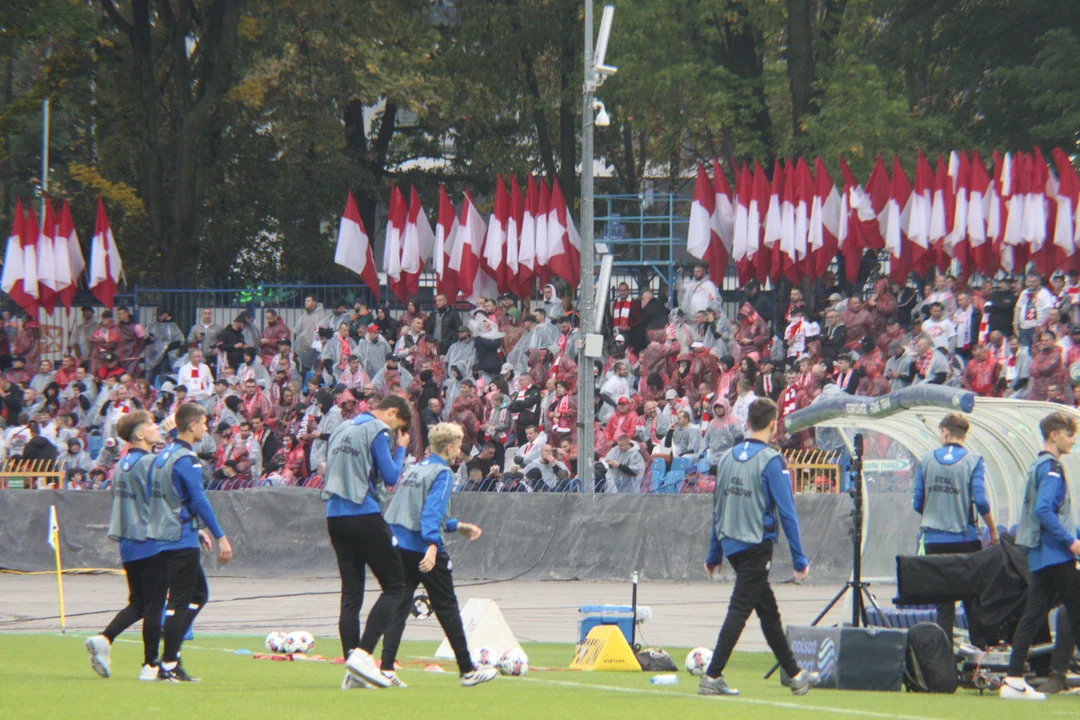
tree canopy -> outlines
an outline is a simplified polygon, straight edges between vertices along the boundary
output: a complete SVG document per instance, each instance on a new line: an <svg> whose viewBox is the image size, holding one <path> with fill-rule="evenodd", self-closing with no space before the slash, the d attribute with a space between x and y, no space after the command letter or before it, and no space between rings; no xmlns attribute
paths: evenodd
<svg viewBox="0 0 1080 720"><path fill-rule="evenodd" d="M49 194L71 200L81 234L88 235L98 194L106 198L130 278L151 282L229 275L242 280L277 273L308 275L329 270L337 221L348 186L353 188L369 233L381 233L389 183L416 184L432 213L438 183L486 196L497 173L557 175L571 205L576 205L580 144L583 2L573 0L10 0L0 6L0 56L5 78L0 97L0 222L9 227L15 199L41 194L41 101L49 97L52 114ZM1080 4L1068 0L726 0L622 0L617 7L608 58L620 71L599 90L613 123L597 135L597 151L615 174L598 182L598 192L639 192L646 179L668 179L674 190L684 190L689 168L712 155L726 161L821 155L832 168L841 153L864 178L879 151L913 163L916 150L1062 148L1075 157L1080 139L1080 74L1073 69L1080 49Z"/></svg>

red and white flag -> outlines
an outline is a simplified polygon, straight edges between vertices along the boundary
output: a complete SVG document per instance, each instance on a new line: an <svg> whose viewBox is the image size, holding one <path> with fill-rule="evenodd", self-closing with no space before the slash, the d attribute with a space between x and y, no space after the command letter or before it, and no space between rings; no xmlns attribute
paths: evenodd
<svg viewBox="0 0 1080 720"><path fill-rule="evenodd" d="M931 230L932 198L934 186L934 175L924 154L920 148L917 158L914 189L904 207L900 225L905 228L910 250L910 268L922 275L928 271L933 261L931 250ZM898 159L894 155L894 184L897 172L903 172Z"/></svg>
<svg viewBox="0 0 1080 720"><path fill-rule="evenodd" d="M951 258L945 246L946 238L951 228L952 215L954 211L954 193L951 179L949 175L947 165L939 152L934 178L933 190L931 198L930 228L929 241L933 261L940 272L945 272L950 263Z"/></svg>
<svg viewBox="0 0 1080 720"><path fill-rule="evenodd" d="M507 227L506 266L508 278L508 290L521 297L526 297L522 293L522 284L520 266L520 239L525 213L525 199L515 175L511 176L510 205L510 214Z"/></svg>
<svg viewBox="0 0 1080 720"><path fill-rule="evenodd" d="M99 196L94 235L92 240L89 283L91 291L103 305L112 310L114 306L114 298L123 274L122 264L117 245L110 226L103 201Z"/></svg>
<svg viewBox="0 0 1080 720"><path fill-rule="evenodd" d="M992 252L991 241L987 231L987 207L989 203L991 181L981 158L977 152L973 152L970 163L966 223L966 232L971 251L971 261L974 268L985 277L991 277L997 272L998 263Z"/></svg>
<svg viewBox="0 0 1080 720"><path fill-rule="evenodd" d="M384 247L383 268L386 274L388 286L391 292L404 302L408 300L408 293L401 281L401 266L402 244L407 218L407 208L402 194L398 186L392 185L390 195Z"/></svg>
<svg viewBox="0 0 1080 720"><path fill-rule="evenodd" d="M870 196L857 181L845 159L841 154L839 162L844 189L840 202L840 222L837 238L838 249L844 258L845 275L849 283L855 283L860 269L862 255L867 246L864 237L870 231L880 237L877 214L872 205ZM878 161L882 160L879 154Z"/></svg>
<svg viewBox="0 0 1080 720"><path fill-rule="evenodd" d="M450 266L457 274L458 289L468 301L473 302L490 292L489 284L493 290L494 282L489 282L486 273L481 272L480 261L486 230L485 224L476 208L470 192L466 189L460 216L457 242L450 260Z"/></svg>
<svg viewBox="0 0 1080 720"><path fill-rule="evenodd" d="M890 256L890 278L900 286L906 283L907 277L912 268L911 248L906 235L906 215L909 209L909 202L912 196L911 184L898 159L894 156L893 167L892 187L885 211L886 218L884 235L885 239L885 248Z"/></svg>
<svg viewBox="0 0 1080 720"><path fill-rule="evenodd" d="M537 244L536 230L539 199L539 191L534 177L529 176L527 182L523 216L520 228L520 238L518 254L519 277L517 295L524 300L529 298L535 275Z"/></svg>
<svg viewBox="0 0 1080 720"><path fill-rule="evenodd" d="M1058 174L1058 183L1056 213L1054 228L1053 244L1058 247L1069 260L1070 266L1075 267L1077 243L1080 239L1080 226L1077 222L1078 216L1078 203L1080 203L1080 179L1066 154L1060 148L1054 148L1052 155Z"/></svg>
<svg viewBox="0 0 1080 720"><path fill-rule="evenodd" d="M781 238L778 246L774 246L773 263L770 269L770 276L775 284L782 275L793 282L797 282L797 271L795 267L797 260L796 242L795 191L795 181L796 165L789 160L784 163L783 178L783 192L781 208ZM776 251L777 247L780 251L778 256Z"/></svg>
<svg viewBox="0 0 1080 720"><path fill-rule="evenodd" d="M55 307L57 286L57 265L54 250L54 237L56 230L56 224L51 202L45 197L44 202L44 214L42 225L37 235L36 244L38 269L37 270L38 281L39 303L47 314L52 314Z"/></svg>
<svg viewBox="0 0 1080 720"><path fill-rule="evenodd" d="M57 257L66 256L70 283L60 291L60 299L69 310L72 306L78 285L79 278L86 268L86 264L67 200L65 199L60 215L55 246Z"/></svg>
<svg viewBox="0 0 1080 720"><path fill-rule="evenodd" d="M1024 239L1028 243L1031 255L1044 275L1048 276L1064 262L1064 254L1056 251L1053 243L1047 243L1048 227L1057 213L1050 213L1048 197L1057 196L1057 181L1052 177L1040 148L1036 146L1026 159L1030 172L1030 184L1025 198L1024 213Z"/></svg>
<svg viewBox="0 0 1080 720"><path fill-rule="evenodd" d="M763 283L766 278L771 277L775 282L784 265L780 255L784 230L783 221L785 180L783 168L779 159L775 159L773 172L769 189L767 205L759 205L759 210L764 210L760 257L755 262L758 280ZM758 177L755 173L755 186Z"/></svg>
<svg viewBox="0 0 1080 720"><path fill-rule="evenodd" d="M564 279L572 288L579 284L581 271L580 260L580 242L557 178L555 178L552 185L551 206L548 219L548 231L551 271Z"/></svg>
<svg viewBox="0 0 1080 720"><path fill-rule="evenodd" d="M687 235L687 250L690 255L699 259L706 260L713 241L713 217L716 199L715 191L710 182L703 164L699 163L690 213Z"/></svg>
<svg viewBox="0 0 1080 720"><path fill-rule="evenodd" d="M31 241L28 247L26 241L31 237L25 230L26 220L20 198L16 204L11 232L8 237L0 286L25 313L32 318L37 318L38 300L36 249Z"/></svg>
<svg viewBox="0 0 1080 720"><path fill-rule="evenodd" d="M952 217L949 224L950 230L944 241L944 248L949 257L954 258L959 265L962 276L966 277L973 269L970 254L970 244L967 238L967 229L969 210L970 163L966 152L953 151L950 155L948 171L951 186L953 190Z"/></svg>
<svg viewBox="0 0 1080 720"><path fill-rule="evenodd" d="M546 179L542 178L540 184L539 199L536 210L535 249L535 272L539 279L541 285L547 284L551 274L550 264L551 250L549 244L549 237L548 226L551 201L550 191Z"/></svg>
<svg viewBox="0 0 1080 720"><path fill-rule="evenodd" d="M449 258L453 254L457 243L458 227L457 215L444 185L440 184L439 204L435 236L433 256L434 265L437 278L437 289L439 293L446 295L450 303L454 302L458 292L457 279L457 273L449 267Z"/></svg>
<svg viewBox="0 0 1080 720"><path fill-rule="evenodd" d="M748 282L753 271L748 259L748 220L753 184L747 166L736 169L736 201L733 228L732 258L736 265L740 284L744 285Z"/></svg>
<svg viewBox="0 0 1080 720"><path fill-rule="evenodd" d="M401 283L404 287L408 297L416 297L419 292L419 279L427 261L431 261L434 245L434 235L415 188L411 186L407 219L403 238L400 268L401 274Z"/></svg>
<svg viewBox="0 0 1080 720"><path fill-rule="evenodd" d="M789 274L789 279L794 283L798 283L804 275L812 274L810 263L809 231L811 208L814 197L814 181L807 162L800 156L795 166L794 186L795 190L794 200L795 208L795 250L796 264L792 270L794 277Z"/></svg>
<svg viewBox="0 0 1080 720"><path fill-rule="evenodd" d="M505 260L507 236L511 214L510 199L500 173L497 177L493 210L488 222L481 263L483 270L495 281L498 292L506 292L508 288L508 275Z"/></svg>
<svg viewBox="0 0 1080 720"><path fill-rule="evenodd" d="M713 159L714 210L710 222L716 244L712 248L709 256L710 278L718 288L722 288L733 246L735 207L732 192L718 160Z"/></svg>
<svg viewBox="0 0 1080 720"><path fill-rule="evenodd" d="M824 162L820 156L815 159L815 185L811 209L808 239L811 262L809 273L814 277L821 276L828 268L838 251L838 239L841 222L841 199L836 187L828 173Z"/></svg>

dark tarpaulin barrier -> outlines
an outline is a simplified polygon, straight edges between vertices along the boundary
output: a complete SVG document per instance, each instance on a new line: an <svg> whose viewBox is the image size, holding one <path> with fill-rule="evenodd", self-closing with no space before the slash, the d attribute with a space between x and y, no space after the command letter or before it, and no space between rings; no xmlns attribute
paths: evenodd
<svg viewBox="0 0 1080 720"><path fill-rule="evenodd" d="M637 569L644 579L673 581L704 580L702 565L709 546L712 496L587 495L455 493L452 508L455 516L483 527L482 539L468 544L455 536L449 543L456 578L502 580L521 576L531 580L624 579ZM211 556L204 556L204 565L214 575L314 577L336 575L336 563L325 531L324 508L317 491L293 488L269 488L208 494L234 549L234 562L218 570ZM43 572L54 568L53 553L46 540L50 504L58 506L64 569L119 567L116 545L106 537L111 497L108 492L68 491L0 491L0 568ZM805 553L812 563L811 580L820 583L846 580L851 568L851 499L845 495L801 495L796 497ZM881 495L869 497L869 528L864 556L865 577L894 576L896 555L915 552L918 519L905 495ZM773 578L785 579L792 571L787 543L783 539L774 554Z"/></svg>

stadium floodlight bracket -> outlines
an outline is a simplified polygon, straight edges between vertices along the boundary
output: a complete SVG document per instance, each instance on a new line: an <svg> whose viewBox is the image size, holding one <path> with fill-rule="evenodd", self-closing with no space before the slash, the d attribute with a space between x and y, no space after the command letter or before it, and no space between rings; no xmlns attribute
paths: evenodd
<svg viewBox="0 0 1080 720"><path fill-rule="evenodd" d="M603 83L609 77L617 72L617 68L604 63L611 31L615 9L613 5L606 5L603 11L599 32L593 57L593 65L591 78L586 84L586 92L595 92Z"/></svg>

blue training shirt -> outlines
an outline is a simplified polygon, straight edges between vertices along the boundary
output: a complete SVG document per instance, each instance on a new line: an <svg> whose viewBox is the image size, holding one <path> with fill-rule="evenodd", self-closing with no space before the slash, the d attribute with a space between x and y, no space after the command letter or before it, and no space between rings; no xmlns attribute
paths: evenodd
<svg viewBox="0 0 1080 720"><path fill-rule="evenodd" d="M978 514L984 516L991 512L986 493L985 484L986 467L985 461L980 458L973 471L970 479L969 492ZM955 543L975 541L979 539L978 530L975 524L969 522L967 529L962 534L928 529L923 536L924 543ZM951 443L933 451L936 460L944 465L949 465L957 463L968 454L968 450L960 445ZM920 462L917 466L913 503L913 507L919 514L923 513L926 496L922 466Z"/></svg>
<svg viewBox="0 0 1080 720"><path fill-rule="evenodd" d="M126 538L121 538L119 542L119 550L122 563L133 562L155 556L160 552L158 540L149 539L142 541L131 540ZM142 457L148 453L144 449L132 448L119 463L125 469L129 469ZM149 473L143 481L146 486L147 497L149 498L151 493Z"/></svg>
<svg viewBox="0 0 1080 720"><path fill-rule="evenodd" d="M1037 494L1035 511L1040 527L1040 542L1037 547L1028 549L1028 558L1029 568L1033 572L1052 566L1076 561L1069 548L1077 536L1076 527L1065 527L1059 522L1057 514L1065 500L1066 485L1063 476L1054 469L1055 465L1053 456L1045 452L1040 454L1036 471Z"/></svg>
<svg viewBox="0 0 1080 720"><path fill-rule="evenodd" d="M763 541L775 542L778 536L776 513L780 514L780 523L789 542L794 569L800 572L808 567L808 561L803 552L790 477L782 458L778 456L769 462L762 473L762 479L768 500L767 509L763 515L764 527ZM716 520L714 516L709 555L705 563L718 566L724 558L751 548L753 544L727 538L720 541L715 533ZM762 441L752 439L743 441L742 451L751 458L767 446Z"/></svg>
<svg viewBox="0 0 1080 720"><path fill-rule="evenodd" d="M160 541L159 546L161 551L189 549L199 549L199 538L197 530L190 521L197 516L216 539L225 537L203 487L202 463L197 457L188 456L179 459L173 466L172 476L171 480L182 502L180 517L182 532L179 540L172 542ZM191 446L183 440L174 441L190 450Z"/></svg>
<svg viewBox="0 0 1080 720"><path fill-rule="evenodd" d="M391 487L397 484L404 463L406 452L405 448L399 445L391 456L389 434L381 431L373 440L371 449L376 468L387 486ZM370 488L362 503L358 504L335 495L331 495L326 508L326 517L355 516L381 513L381 506ZM354 424L359 425L375 419L372 415L365 413L350 421Z"/></svg>
<svg viewBox="0 0 1080 720"><path fill-rule="evenodd" d="M399 525L390 525L399 547L405 550L420 553L426 553L429 545L436 544L439 552L445 552L441 531L444 526L447 532L456 532L459 523L456 518L449 518L443 523L453 488L453 475L448 463L436 454L422 460L420 464L438 464L446 467L438 475L430 488L421 512L421 530L417 532Z"/></svg>

